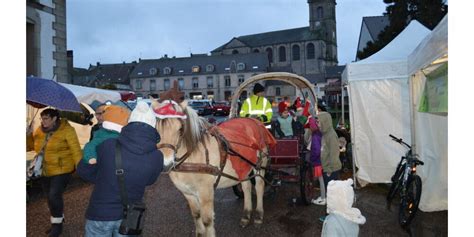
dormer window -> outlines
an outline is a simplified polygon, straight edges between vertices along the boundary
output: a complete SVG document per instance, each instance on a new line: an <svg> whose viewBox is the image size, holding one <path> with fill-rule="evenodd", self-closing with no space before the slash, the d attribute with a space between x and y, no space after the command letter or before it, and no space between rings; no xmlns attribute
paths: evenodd
<svg viewBox="0 0 474 237"><path fill-rule="evenodd" d="M177 72L182 73L185 71L182 69Z"/></svg>
<svg viewBox="0 0 474 237"><path fill-rule="evenodd" d="M230 68L228 67L224 69L226 70L224 71L230 71Z"/></svg>
<svg viewBox="0 0 474 237"><path fill-rule="evenodd" d="M256 66L251 67L254 69L258 69L260 67Z"/></svg>
<svg viewBox="0 0 474 237"><path fill-rule="evenodd" d="M237 66L237 70L239 70L240 71L245 69L245 63L238 63Z"/></svg>
<svg viewBox="0 0 474 237"><path fill-rule="evenodd" d="M163 69L163 73L166 75L172 74L171 73L171 68L170 67L166 67Z"/></svg>
<svg viewBox="0 0 474 237"><path fill-rule="evenodd" d="M143 73L142 72L138 72L137 75L142 75Z"/></svg>
<svg viewBox="0 0 474 237"><path fill-rule="evenodd" d="M152 75L156 75L157 73L157 69L156 68L152 68L149 70L149 74Z"/></svg>
<svg viewBox="0 0 474 237"><path fill-rule="evenodd" d="M206 66L206 72L213 72L214 70L214 65L210 64Z"/></svg>
<svg viewBox="0 0 474 237"><path fill-rule="evenodd" d="M192 68L192 72L195 73L199 73L200 71L200 66L193 66Z"/></svg>

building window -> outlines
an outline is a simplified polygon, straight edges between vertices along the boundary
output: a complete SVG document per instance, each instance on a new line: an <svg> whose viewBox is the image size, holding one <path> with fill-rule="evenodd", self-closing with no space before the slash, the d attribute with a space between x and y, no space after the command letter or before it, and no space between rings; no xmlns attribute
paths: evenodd
<svg viewBox="0 0 474 237"><path fill-rule="evenodd" d="M210 64L206 66L206 72L213 72L214 70L214 65Z"/></svg>
<svg viewBox="0 0 474 237"><path fill-rule="evenodd" d="M165 91L169 90L170 86L170 80L168 79L164 79L164 89Z"/></svg>
<svg viewBox="0 0 474 237"><path fill-rule="evenodd" d="M150 91L155 91L156 89L156 81L153 79L154 80L150 80Z"/></svg>
<svg viewBox="0 0 474 237"><path fill-rule="evenodd" d="M200 67L198 66L193 66L192 68L192 72L195 73L199 73L200 71Z"/></svg>
<svg viewBox="0 0 474 237"><path fill-rule="evenodd" d="M273 63L273 52L271 48L267 48L266 50L268 57L269 62L272 63Z"/></svg>
<svg viewBox="0 0 474 237"><path fill-rule="evenodd" d="M136 89L142 89L142 81L140 80L136 80Z"/></svg>
<svg viewBox="0 0 474 237"><path fill-rule="evenodd" d="M260 52L259 49L254 49L253 52L255 53L259 53Z"/></svg>
<svg viewBox="0 0 474 237"><path fill-rule="evenodd" d="M315 48L313 43L309 43L307 46L307 59L314 59L315 57Z"/></svg>
<svg viewBox="0 0 474 237"><path fill-rule="evenodd" d="M207 77L207 88L213 88L214 87L213 84L213 78L214 77L211 76Z"/></svg>
<svg viewBox="0 0 474 237"><path fill-rule="evenodd" d="M318 7L317 10L317 19L322 19L324 16L323 7Z"/></svg>
<svg viewBox="0 0 474 237"><path fill-rule="evenodd" d="M238 54L240 52L238 50L234 50L233 49L232 54Z"/></svg>
<svg viewBox="0 0 474 237"><path fill-rule="evenodd" d="M276 96L280 96L281 95L281 91L280 87L276 87L275 90L275 94Z"/></svg>
<svg viewBox="0 0 474 237"><path fill-rule="evenodd" d="M227 76L224 76L225 83L225 87L230 87L231 85L231 79L229 75L225 75Z"/></svg>
<svg viewBox="0 0 474 237"><path fill-rule="evenodd" d="M296 61L300 60L300 49L299 45L293 45L292 48L292 58L295 62Z"/></svg>
<svg viewBox="0 0 474 237"><path fill-rule="evenodd" d="M178 78L178 84L179 90L183 90L184 88L184 79L182 78Z"/></svg>
<svg viewBox="0 0 474 237"><path fill-rule="evenodd" d="M236 64L236 62L234 61L232 61L230 65L230 71L231 73L235 73L236 71L236 67L237 69Z"/></svg>
<svg viewBox="0 0 474 237"><path fill-rule="evenodd" d="M279 61L281 62L285 62L286 60L286 48L284 46L280 46L279 49Z"/></svg>
<svg viewBox="0 0 474 237"><path fill-rule="evenodd" d="M237 70L241 71L245 69L245 63L238 63L237 66Z"/></svg>
<svg viewBox="0 0 474 237"><path fill-rule="evenodd" d="M244 75L238 75L238 82L240 86L244 81Z"/></svg>
<svg viewBox="0 0 474 237"><path fill-rule="evenodd" d="M152 75L156 75L157 73L157 69L156 68L152 68L149 70L149 74Z"/></svg>
<svg viewBox="0 0 474 237"><path fill-rule="evenodd" d="M166 67L163 69L163 73L166 75L172 74L171 73L171 68L170 67Z"/></svg>
<svg viewBox="0 0 474 237"><path fill-rule="evenodd" d="M193 89L194 88L198 88L199 86L198 78L196 77L192 78Z"/></svg>

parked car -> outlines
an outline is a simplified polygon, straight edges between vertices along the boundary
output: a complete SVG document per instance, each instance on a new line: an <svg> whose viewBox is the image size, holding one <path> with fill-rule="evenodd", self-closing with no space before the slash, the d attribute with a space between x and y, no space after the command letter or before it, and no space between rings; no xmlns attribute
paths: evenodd
<svg viewBox="0 0 474 237"><path fill-rule="evenodd" d="M209 100L193 100L188 102L188 105L192 107L198 114L199 115L203 116L204 115L209 115L214 113L214 108L211 101Z"/></svg>
<svg viewBox="0 0 474 237"><path fill-rule="evenodd" d="M229 115L230 111L230 103L226 101L221 101L223 102L215 102L214 105L214 115Z"/></svg>

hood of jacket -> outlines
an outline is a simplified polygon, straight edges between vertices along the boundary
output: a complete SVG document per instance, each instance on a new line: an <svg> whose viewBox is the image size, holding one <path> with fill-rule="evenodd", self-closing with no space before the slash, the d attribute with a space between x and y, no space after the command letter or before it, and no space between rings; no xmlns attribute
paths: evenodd
<svg viewBox="0 0 474 237"><path fill-rule="evenodd" d="M122 128L120 135L118 139L121 145L126 149L135 154L139 154L140 155L149 153L157 149L156 145L160 140L160 136L156 129L149 125L145 123L139 122L131 122Z"/></svg>
<svg viewBox="0 0 474 237"><path fill-rule="evenodd" d="M328 133L331 129L334 130L332 127L332 120L331 115L327 112L320 112L318 115L319 122L320 126L320 130L322 134L324 134Z"/></svg>
<svg viewBox="0 0 474 237"><path fill-rule="evenodd" d="M348 220L358 224L364 224L366 221L365 217L361 214L360 210L352 207L354 198L353 182L352 178L344 181L334 180L329 182L327 188L327 211L330 215L332 213L337 214Z"/></svg>

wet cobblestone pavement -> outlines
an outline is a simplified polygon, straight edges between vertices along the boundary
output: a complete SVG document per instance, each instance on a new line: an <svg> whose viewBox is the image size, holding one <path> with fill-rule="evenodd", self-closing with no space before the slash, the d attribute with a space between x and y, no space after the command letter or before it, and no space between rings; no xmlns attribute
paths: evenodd
<svg viewBox="0 0 474 237"><path fill-rule="evenodd" d="M304 206L298 202L294 204L291 199L299 197L299 187L297 183L283 183L276 192L265 196L264 201L265 216L263 225L259 226L251 225L244 229L238 226L243 207L243 199L237 199L231 188L216 191L215 206L215 227L217 236L270 236L274 237L285 236L320 236L322 225L318 219L325 211L323 206ZM176 189L167 175L161 175L157 182L146 191L147 217L143 236L194 236L194 223L183 195ZM391 212L385 209L385 195L388 189L385 185L371 185L356 191L357 200L354 207L359 208L367 220L366 224L361 226L359 236L410 236L399 227L397 220L398 208L393 204ZM83 182L76 177L65 193L65 216L66 220L62 236L84 236L85 212L93 186ZM448 227L448 211L426 213L419 211L411 226L413 236L447 236ZM27 236L45 236L44 232L49 226L49 215L45 198L38 194L27 203Z"/></svg>

